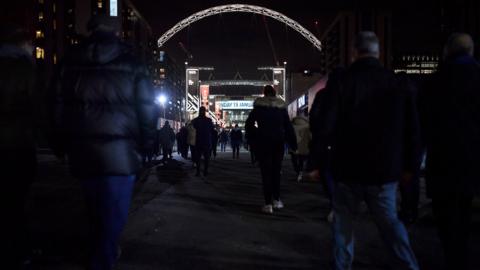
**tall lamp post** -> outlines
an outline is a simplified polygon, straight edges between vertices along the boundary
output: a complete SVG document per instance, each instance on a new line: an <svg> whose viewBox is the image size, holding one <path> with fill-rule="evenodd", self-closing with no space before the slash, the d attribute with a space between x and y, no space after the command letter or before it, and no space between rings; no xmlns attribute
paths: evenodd
<svg viewBox="0 0 480 270"><path fill-rule="evenodd" d="M159 103L163 108L163 117L165 121L166 110L165 105L167 101L167 99L165 95L161 94L157 99L157 100Z"/></svg>

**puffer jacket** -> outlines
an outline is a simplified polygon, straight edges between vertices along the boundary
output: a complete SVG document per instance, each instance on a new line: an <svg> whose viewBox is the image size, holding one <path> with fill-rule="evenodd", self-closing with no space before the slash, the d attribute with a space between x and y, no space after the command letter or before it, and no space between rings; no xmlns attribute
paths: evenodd
<svg viewBox="0 0 480 270"><path fill-rule="evenodd" d="M291 150L297 150L297 144L294 131L288 115L285 102L279 98L275 97L260 97L255 100L254 104L254 108L250 113L246 121L246 131L248 139L255 145L257 145L260 151L263 146L267 147L270 145L283 145L287 142Z"/></svg>
<svg viewBox="0 0 480 270"><path fill-rule="evenodd" d="M292 118L292 124L295 131L298 149L295 153L299 155L305 155L305 156L309 154L309 148L312 136L310 130L309 123L307 119L303 117L299 116Z"/></svg>
<svg viewBox="0 0 480 270"><path fill-rule="evenodd" d="M39 98L38 92L35 86L35 71L33 62L30 55L25 51L15 46L4 44L0 46L0 145L0 149L35 149L35 127L37 122Z"/></svg>
<svg viewBox="0 0 480 270"><path fill-rule="evenodd" d="M69 55L61 69L53 89L53 97L52 112L55 134L54 147L57 153L63 152L68 155L72 174L77 177L103 175L129 175L134 174L140 169L142 156L152 149L155 141L156 115L154 100L154 93L145 68L133 56L130 49L111 33L94 33Z"/></svg>

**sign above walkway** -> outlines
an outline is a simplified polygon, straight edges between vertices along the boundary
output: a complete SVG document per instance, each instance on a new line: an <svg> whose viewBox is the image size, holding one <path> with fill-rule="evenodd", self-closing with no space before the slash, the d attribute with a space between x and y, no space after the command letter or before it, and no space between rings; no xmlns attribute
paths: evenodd
<svg viewBox="0 0 480 270"><path fill-rule="evenodd" d="M218 102L222 110L249 110L253 109L253 100L230 100L228 101L222 101Z"/></svg>

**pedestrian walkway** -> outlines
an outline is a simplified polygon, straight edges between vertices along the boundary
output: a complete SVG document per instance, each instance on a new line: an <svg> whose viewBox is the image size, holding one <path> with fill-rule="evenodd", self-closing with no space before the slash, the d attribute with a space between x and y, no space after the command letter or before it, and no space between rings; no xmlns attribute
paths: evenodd
<svg viewBox="0 0 480 270"><path fill-rule="evenodd" d="M195 171L190 162L174 156L180 161L154 167L137 183L130 218L122 238L122 255L117 270L195 269L329 269L331 257L331 237L330 224L325 220L329 211L328 202L319 182L308 181L297 183L289 160L284 161L282 197L286 207L270 215L262 214L259 209L263 202L259 169L250 163L249 153L242 152L239 160L232 160L231 153L219 153L216 160L211 162L211 170L208 178L194 177ZM48 161L40 173L44 178L46 171L54 171L56 176L37 182L32 193L41 202L31 206L32 228L36 246L43 249L43 253L37 260L36 269L61 270L79 269L85 253L86 224L83 203L76 181L68 177L62 164L52 159ZM359 218L356 229L357 233L356 254L354 269L386 269L387 255L374 225L368 217L368 213L363 213ZM439 243L428 208L421 210L423 216L419 222L409 228L413 246L422 269L441 269L441 253ZM479 243L480 231L474 230L471 243ZM480 249L475 247L473 258L480 255ZM479 214L477 210L474 224L478 224ZM472 269L480 269L480 265Z"/></svg>

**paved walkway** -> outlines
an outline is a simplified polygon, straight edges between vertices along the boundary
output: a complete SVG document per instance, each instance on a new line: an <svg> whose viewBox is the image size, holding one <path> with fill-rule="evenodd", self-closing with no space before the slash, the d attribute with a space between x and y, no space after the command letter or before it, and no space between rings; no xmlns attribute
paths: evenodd
<svg viewBox="0 0 480 270"><path fill-rule="evenodd" d="M329 211L328 202L319 183L308 181L297 183L289 160L284 161L282 197L286 207L270 216L260 213L260 207L263 202L259 169L250 164L248 153L241 153L241 160L231 160L231 153L220 153L216 160L212 162L209 178L194 177L194 170L188 161L155 167L137 184L129 221L122 239L123 252L118 266L118 270L189 269L330 269L331 251L331 236L330 225L325 218ZM76 181L66 176L65 167L54 160L46 159L40 177L53 174L48 181L40 181L35 184L32 197L41 204L30 204L33 236L34 241L43 253L37 260L35 269L83 269L78 266L84 258L86 230L82 200ZM374 225L368 217L368 213L363 213L357 223L355 269L387 269L388 257ZM426 199L422 199L422 219L409 229L413 245L422 269L441 269L441 252ZM480 233L477 228L472 237L473 243L480 243ZM473 258L480 256L480 250L477 246ZM480 269L480 263L476 261L473 269ZM477 212L475 222L480 216Z"/></svg>

